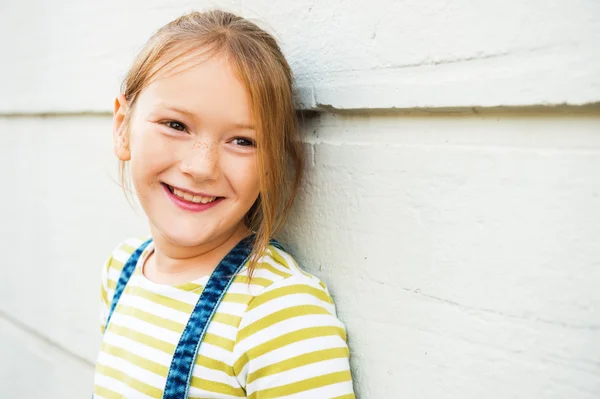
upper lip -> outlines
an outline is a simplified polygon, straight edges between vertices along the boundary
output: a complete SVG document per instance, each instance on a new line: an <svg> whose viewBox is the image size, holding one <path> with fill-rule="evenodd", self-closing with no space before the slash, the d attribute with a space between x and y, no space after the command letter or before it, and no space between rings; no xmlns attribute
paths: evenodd
<svg viewBox="0 0 600 399"><path fill-rule="evenodd" d="M188 189L180 188L180 187L165 183L163 184L165 184L173 189L176 189L180 191L188 193L192 195L207 198L218 197L218 196L210 194L202 193L193 191Z"/></svg>

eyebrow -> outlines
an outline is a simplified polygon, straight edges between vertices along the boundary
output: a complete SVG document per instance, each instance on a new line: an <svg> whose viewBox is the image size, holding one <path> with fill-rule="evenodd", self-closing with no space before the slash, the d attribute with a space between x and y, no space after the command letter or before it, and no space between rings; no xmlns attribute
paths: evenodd
<svg viewBox="0 0 600 399"><path fill-rule="evenodd" d="M182 108L177 107L169 104L163 103L159 103L158 106L168 110L187 115L192 118L196 118L195 113L189 110ZM235 128L242 129L255 130L255 126L253 124L243 123L235 123L231 125L231 126Z"/></svg>
<svg viewBox="0 0 600 399"><path fill-rule="evenodd" d="M253 130L255 129L254 125L250 124L238 123L234 123L233 126L240 129L246 129Z"/></svg>
<svg viewBox="0 0 600 399"><path fill-rule="evenodd" d="M177 107L169 104L164 103L160 103L159 102L158 107L173 111L178 113L185 114L191 117L195 117L195 115L192 111L182 108Z"/></svg>

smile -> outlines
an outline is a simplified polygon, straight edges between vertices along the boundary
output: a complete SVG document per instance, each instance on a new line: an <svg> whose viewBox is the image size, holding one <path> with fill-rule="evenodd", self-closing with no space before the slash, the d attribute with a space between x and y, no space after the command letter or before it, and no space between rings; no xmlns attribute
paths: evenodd
<svg viewBox="0 0 600 399"><path fill-rule="evenodd" d="M162 184L165 190L173 202L180 207L192 211L199 211L207 209L224 199L223 197L211 196L204 194L203 195L182 190L163 183Z"/></svg>
<svg viewBox="0 0 600 399"><path fill-rule="evenodd" d="M171 187L172 191L173 194L181 198L191 202L198 203L207 203L212 202L218 197L204 197L196 195L191 194Z"/></svg>

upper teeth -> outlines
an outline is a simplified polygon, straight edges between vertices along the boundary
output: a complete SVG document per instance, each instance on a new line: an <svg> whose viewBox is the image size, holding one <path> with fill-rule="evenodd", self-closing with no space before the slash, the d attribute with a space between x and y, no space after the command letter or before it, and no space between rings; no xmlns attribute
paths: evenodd
<svg viewBox="0 0 600 399"><path fill-rule="evenodd" d="M196 195L195 195L173 188L173 193L177 196L191 202L198 203L204 203L202 204L208 203L213 201L217 198L215 197L204 197Z"/></svg>

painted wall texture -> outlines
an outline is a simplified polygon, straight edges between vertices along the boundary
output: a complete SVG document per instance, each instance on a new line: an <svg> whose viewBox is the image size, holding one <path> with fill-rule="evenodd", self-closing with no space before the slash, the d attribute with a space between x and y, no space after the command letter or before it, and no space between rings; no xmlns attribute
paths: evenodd
<svg viewBox="0 0 600 399"><path fill-rule="evenodd" d="M99 343L99 284L101 263L121 239L146 232L143 214L129 205L117 183L116 163L111 153L111 107L121 79L135 52L157 27L186 11L218 6L261 21L263 26L277 35L294 69L299 89L299 108L305 109L303 128L309 162L306 179L282 240L306 269L327 281L349 333L356 392L360 399L431 398L549 398L590 399L600 397L600 114L600 2L595 0L449 1L445 0L297 1L236 0L226 1L149 0L91 2L31 0L0 5L0 161L3 189L0 199L0 398L79 398L91 394L93 366Z"/></svg>

